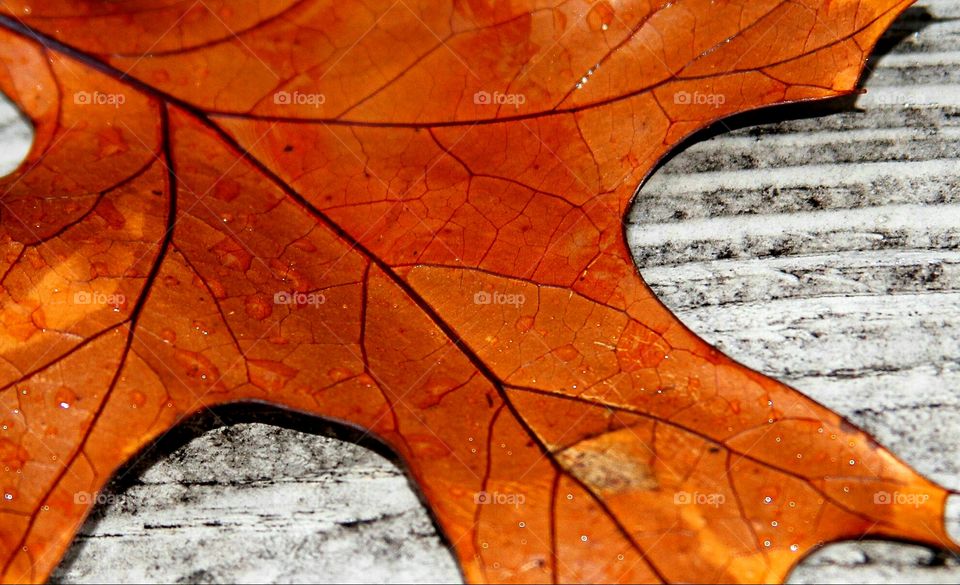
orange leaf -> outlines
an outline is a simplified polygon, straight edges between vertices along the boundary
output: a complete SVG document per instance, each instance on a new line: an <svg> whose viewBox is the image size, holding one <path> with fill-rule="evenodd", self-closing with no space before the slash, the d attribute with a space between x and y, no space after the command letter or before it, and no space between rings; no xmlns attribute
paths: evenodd
<svg viewBox="0 0 960 585"><path fill-rule="evenodd" d="M801 557L823 542L872 535L952 548L941 517L947 495L828 409L720 354L685 328L640 280L623 237L621 219L640 182L680 140L725 116L769 105L852 93L869 49L910 0L444 1L325 2L320 0L168 2L10 1L0 17L0 87L35 123L36 141L23 167L2 181L0 324L0 493L0 580L44 581L113 472L150 442L195 411L230 401L261 401L348 422L379 436L403 458L472 582L778 582Z"/></svg>

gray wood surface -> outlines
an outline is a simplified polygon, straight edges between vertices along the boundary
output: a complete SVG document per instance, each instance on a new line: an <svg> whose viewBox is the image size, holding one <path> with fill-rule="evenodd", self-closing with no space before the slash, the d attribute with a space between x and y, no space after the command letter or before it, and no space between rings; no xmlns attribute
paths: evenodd
<svg viewBox="0 0 960 585"><path fill-rule="evenodd" d="M664 165L644 188L629 217L628 238L644 277L687 325L737 359L789 383L852 419L917 469L945 485L960 490L960 1L924 0L898 21L871 65L866 94L856 99L741 117L703 136ZM236 409L207 416L161 442L114 482L53 579L64 582L213 582L246 581L301 582L459 582L459 571L400 469L384 454L353 443L337 429L274 412ZM832 545L803 562L791 582L960 582L958 561L916 546L866 542ZM0 168L15 160L27 134L0 111ZM960 505L953 505L954 533L960 538Z"/></svg>

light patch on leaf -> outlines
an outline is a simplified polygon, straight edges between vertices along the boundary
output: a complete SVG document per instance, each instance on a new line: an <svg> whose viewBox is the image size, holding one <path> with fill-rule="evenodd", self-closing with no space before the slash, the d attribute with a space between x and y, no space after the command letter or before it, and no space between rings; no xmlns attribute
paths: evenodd
<svg viewBox="0 0 960 585"><path fill-rule="evenodd" d="M587 439L563 450L556 456L561 464L574 476L597 492L604 494L614 494L627 492L652 490L658 488L658 483L651 467L647 462L653 453L632 429L629 428Z"/></svg>

